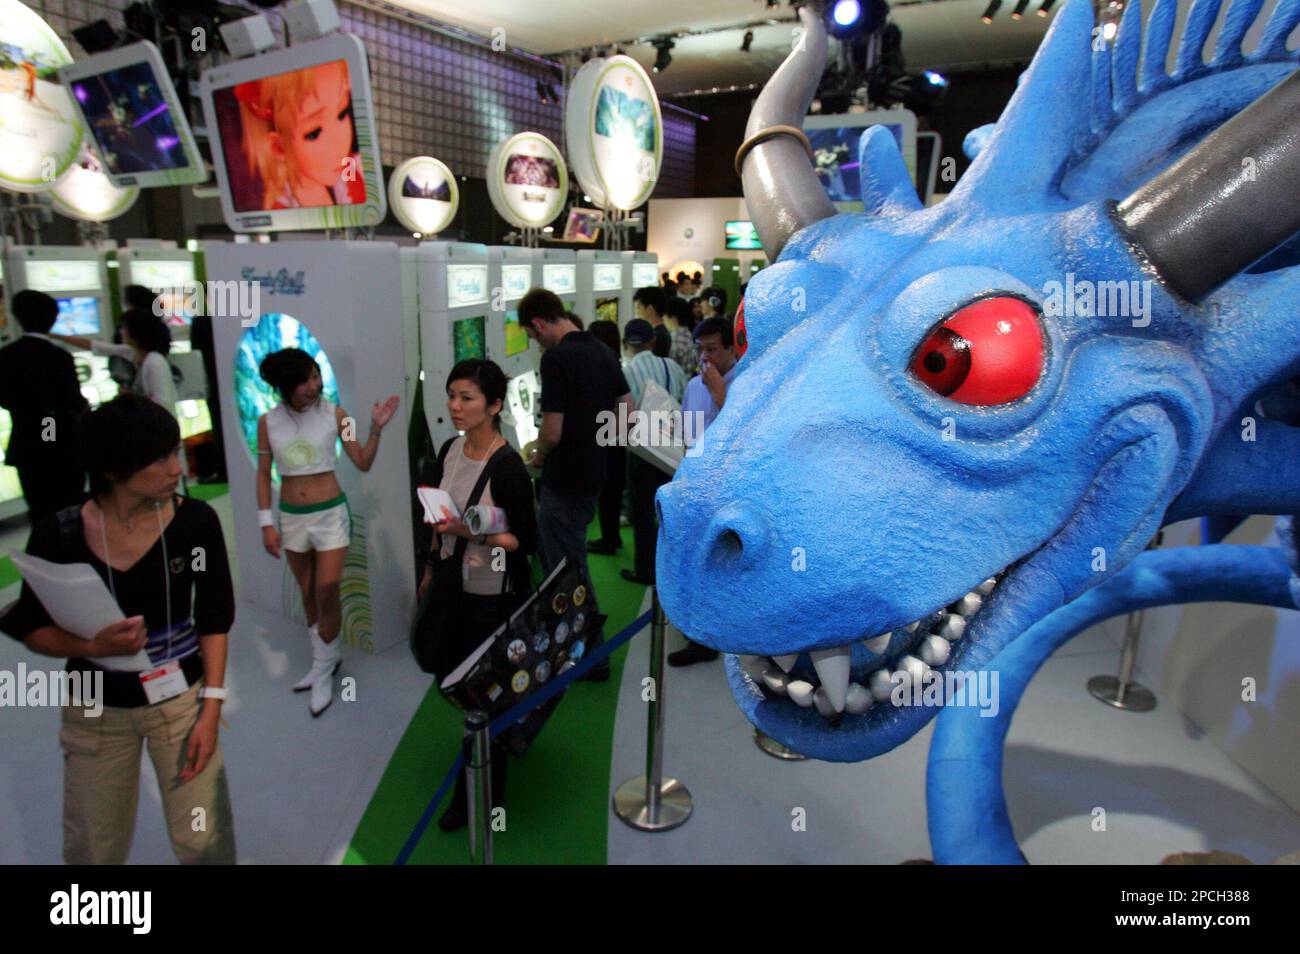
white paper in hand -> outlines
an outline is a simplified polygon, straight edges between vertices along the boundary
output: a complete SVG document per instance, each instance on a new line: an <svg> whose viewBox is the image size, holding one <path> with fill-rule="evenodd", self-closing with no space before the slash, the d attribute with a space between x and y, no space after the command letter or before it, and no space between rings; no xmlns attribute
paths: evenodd
<svg viewBox="0 0 1300 954"><path fill-rule="evenodd" d="M424 522L430 524L442 523L445 519L444 508L457 518L461 516L458 508L449 494L437 487L421 486L417 490L417 496L424 509Z"/></svg>
<svg viewBox="0 0 1300 954"><path fill-rule="evenodd" d="M107 625L123 620L125 616L101 578L89 564L81 563L65 564L55 563L17 551L10 551L13 562L57 626L88 641ZM94 662L106 669L125 671L146 671L153 668L146 653L142 651L133 655L97 657Z"/></svg>

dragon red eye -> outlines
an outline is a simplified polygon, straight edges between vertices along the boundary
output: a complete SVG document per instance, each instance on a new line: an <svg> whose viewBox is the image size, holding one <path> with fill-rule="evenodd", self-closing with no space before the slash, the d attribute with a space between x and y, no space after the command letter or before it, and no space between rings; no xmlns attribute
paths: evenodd
<svg viewBox="0 0 1300 954"><path fill-rule="evenodd" d="M959 310L932 331L917 350L910 365L912 373L935 392L964 404L988 406L1009 403L1026 395L1038 381L1044 365L1044 341L1042 329L1035 309L1020 299L1008 297L992 297L975 302Z"/></svg>
<svg viewBox="0 0 1300 954"><path fill-rule="evenodd" d="M747 334L744 319L744 301L742 298L738 304L735 318L733 335L735 355L737 360L743 357L747 349Z"/></svg>

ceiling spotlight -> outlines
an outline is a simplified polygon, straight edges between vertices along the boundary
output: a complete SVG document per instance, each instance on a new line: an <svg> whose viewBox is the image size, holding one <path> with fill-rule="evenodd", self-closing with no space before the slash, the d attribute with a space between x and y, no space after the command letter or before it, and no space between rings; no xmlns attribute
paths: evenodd
<svg viewBox="0 0 1300 954"><path fill-rule="evenodd" d="M1044 0L1036 12L1036 15L1040 17L1047 17L1055 1L1056 0Z"/></svg>
<svg viewBox="0 0 1300 954"><path fill-rule="evenodd" d="M991 0L981 19L984 24L991 24L995 15L1001 6L1001 0Z"/></svg>
<svg viewBox="0 0 1300 954"><path fill-rule="evenodd" d="M745 52L749 52L754 38L753 30L746 30L743 36L742 43L740 47L740 51Z"/></svg>
<svg viewBox="0 0 1300 954"><path fill-rule="evenodd" d="M850 39L875 31L883 25L889 13L889 7L886 0L835 0L824 8L824 13L828 32L834 37L841 40Z"/></svg>
<svg viewBox="0 0 1300 954"><path fill-rule="evenodd" d="M652 44L657 51L657 55L653 67L653 72L659 73L667 69L672 60L671 51L675 46L673 39L667 36L662 36L655 39Z"/></svg>
<svg viewBox="0 0 1300 954"><path fill-rule="evenodd" d="M1014 20L1021 20L1029 4L1029 0L1019 0L1011 14L1011 18Z"/></svg>

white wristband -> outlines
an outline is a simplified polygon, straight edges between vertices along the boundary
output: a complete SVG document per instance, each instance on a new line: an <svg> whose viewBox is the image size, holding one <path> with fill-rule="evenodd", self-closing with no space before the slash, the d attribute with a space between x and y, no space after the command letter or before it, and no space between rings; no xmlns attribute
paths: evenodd
<svg viewBox="0 0 1300 954"><path fill-rule="evenodd" d="M260 527L274 527L274 511L269 509L258 511L258 521Z"/></svg>
<svg viewBox="0 0 1300 954"><path fill-rule="evenodd" d="M221 700L225 700L228 695L228 689L221 687L205 687L200 692L200 698L211 698Z"/></svg>

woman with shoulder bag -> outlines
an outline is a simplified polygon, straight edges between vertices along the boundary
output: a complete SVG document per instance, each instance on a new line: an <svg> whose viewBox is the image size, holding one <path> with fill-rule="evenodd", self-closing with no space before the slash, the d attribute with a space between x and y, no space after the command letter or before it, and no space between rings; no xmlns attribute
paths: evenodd
<svg viewBox="0 0 1300 954"><path fill-rule="evenodd" d="M531 592L530 558L537 544L537 526L532 484L521 456L510 447L501 433L499 417L506 397L507 379L499 366L488 360L470 359L455 364L447 379L448 410L454 427L465 434L445 444L439 456L443 469L438 487L449 494L462 515L475 504L504 510L507 528L501 532L475 536L462 519L448 512L436 527L429 560L418 591L422 600L439 575L437 598L454 598L458 612L443 615L446 623L439 635L438 657L452 666L465 658L508 618ZM438 824L443 831L453 831L467 823L467 803L463 774L458 779L452 803ZM494 806L502 803L505 783L506 749L494 741L492 781ZM485 484L480 479L489 467L491 472ZM473 500L473 492L482 483L481 493Z"/></svg>

